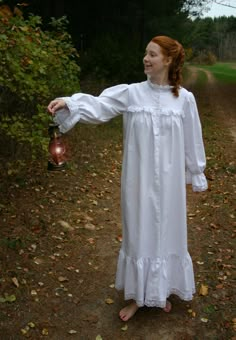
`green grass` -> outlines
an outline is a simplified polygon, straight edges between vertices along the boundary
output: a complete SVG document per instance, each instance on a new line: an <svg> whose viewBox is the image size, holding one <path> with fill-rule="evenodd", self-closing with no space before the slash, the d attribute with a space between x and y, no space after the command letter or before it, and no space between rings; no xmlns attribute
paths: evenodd
<svg viewBox="0 0 236 340"><path fill-rule="evenodd" d="M218 63L209 66L199 65L199 69L200 68L210 71L216 79L222 82L229 83L236 83L236 62L231 62L233 63Z"/></svg>
<svg viewBox="0 0 236 340"><path fill-rule="evenodd" d="M196 85L201 85L199 86L206 84L207 82L207 76L205 72L201 70L198 70L198 75L196 83Z"/></svg>

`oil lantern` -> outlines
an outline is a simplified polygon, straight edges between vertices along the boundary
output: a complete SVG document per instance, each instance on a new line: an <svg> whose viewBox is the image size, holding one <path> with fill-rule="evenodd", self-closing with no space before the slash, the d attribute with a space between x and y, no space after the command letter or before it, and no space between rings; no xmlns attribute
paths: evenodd
<svg viewBox="0 0 236 340"><path fill-rule="evenodd" d="M59 127L57 124L51 123L50 125L49 123L48 133L50 138L49 142L49 146L48 148L50 156L48 162L48 170L51 171L56 171L65 169L66 165L65 154L66 149L63 140L61 132L59 131Z"/></svg>

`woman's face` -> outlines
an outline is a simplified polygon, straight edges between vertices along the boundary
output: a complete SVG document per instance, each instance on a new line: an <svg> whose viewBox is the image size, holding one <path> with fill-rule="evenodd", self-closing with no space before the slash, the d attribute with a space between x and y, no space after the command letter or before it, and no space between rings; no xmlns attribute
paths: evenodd
<svg viewBox="0 0 236 340"><path fill-rule="evenodd" d="M170 58L166 57L162 52L161 47L157 44L153 42L150 42L147 46L144 58L143 57L144 69L144 73L149 76L151 77L155 77L155 76L164 74L166 71L168 74L168 70L170 63Z"/></svg>

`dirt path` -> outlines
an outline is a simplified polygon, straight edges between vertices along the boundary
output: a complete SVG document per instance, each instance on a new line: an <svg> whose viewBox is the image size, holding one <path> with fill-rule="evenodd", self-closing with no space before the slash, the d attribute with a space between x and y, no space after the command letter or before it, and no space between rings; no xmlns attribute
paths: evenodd
<svg viewBox="0 0 236 340"><path fill-rule="evenodd" d="M208 86L208 91L205 92L209 94L209 101L211 101L213 109L216 110L228 127L229 128L235 142L236 144L236 127L235 102L236 104L235 96L231 89L228 95L226 95L226 88L217 86L217 82L211 72L203 68L191 66L187 68L190 70L190 75L186 81L185 86L189 88L193 87L196 82L198 75L198 71L204 72L207 78ZM227 113L227 117L228 118L224 117L225 110ZM227 110L224 108L226 103ZM214 93L210 93L211 90Z"/></svg>
<svg viewBox="0 0 236 340"><path fill-rule="evenodd" d="M234 253L235 209L234 205L235 189L235 146L229 132L235 122L234 111L235 105L235 88L223 87L210 80L205 90L195 87L194 82L186 82L186 87L193 91L197 99L203 124L208 161L207 174L210 186L209 192L194 195L188 187L188 211L189 249L192 256L195 270L197 294L191 303L182 302L176 297L170 297L174 307L171 313L167 314L156 308L143 308L125 325L118 317L118 312L124 304L122 294L116 292L114 288L116 262L121 240L120 205L120 176L122 152L122 133L115 133L117 125L104 127L79 127L67 135L73 160L68 171L59 173L47 173L46 164L41 164L2 186L0 197L1 239L0 259L1 263L0 296L7 301L0 301L0 338L4 340L33 339L65 340L69 339L84 340L118 340L122 339L135 340L183 340L206 339L233 340L236 314L234 309L235 303L233 274L235 269ZM196 69L192 78L197 79Z"/></svg>
<svg viewBox="0 0 236 340"><path fill-rule="evenodd" d="M194 85L196 82L198 77L199 71L204 72L207 78L207 80L208 84L212 85L216 83L216 81L214 77L210 71L209 73L209 71L199 67L189 66L188 68L189 72L189 76L188 77L185 81L185 87L189 87L194 86Z"/></svg>

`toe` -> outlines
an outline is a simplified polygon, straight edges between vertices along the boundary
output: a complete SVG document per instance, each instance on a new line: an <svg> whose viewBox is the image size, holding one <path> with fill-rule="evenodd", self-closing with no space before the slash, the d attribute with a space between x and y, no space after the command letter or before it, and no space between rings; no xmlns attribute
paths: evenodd
<svg viewBox="0 0 236 340"><path fill-rule="evenodd" d="M172 307L171 303L169 303L171 302L167 300L166 304L167 305L163 308L164 312L169 313L171 311Z"/></svg>

